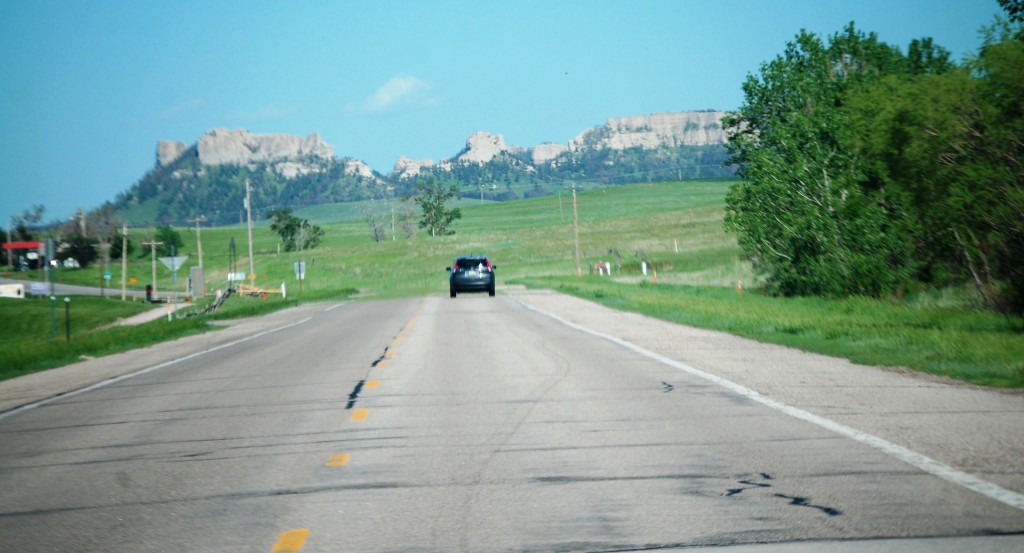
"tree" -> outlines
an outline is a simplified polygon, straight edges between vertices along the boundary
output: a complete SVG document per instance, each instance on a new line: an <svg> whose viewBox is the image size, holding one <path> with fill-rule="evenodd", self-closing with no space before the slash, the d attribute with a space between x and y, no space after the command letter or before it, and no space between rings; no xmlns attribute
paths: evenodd
<svg viewBox="0 0 1024 553"><path fill-rule="evenodd" d="M368 205L364 205L360 211L369 228L371 237L376 243L386 239L387 235L387 227L389 222L384 214L377 211L372 207Z"/></svg>
<svg viewBox="0 0 1024 553"><path fill-rule="evenodd" d="M984 43L978 55L963 68L946 72L889 76L851 93L846 104L848 125L845 141L862 163L863 185L876 190L911 247L917 281L939 286L971 282L984 302L1005 312L1024 312L1024 230L1019 223L1024 219L1024 98L1024 42L1020 40L1022 26L999 22L984 32Z"/></svg>
<svg viewBox="0 0 1024 553"><path fill-rule="evenodd" d="M1006 11L1010 21L1018 23L1024 22L1024 0L997 0L1001 7Z"/></svg>
<svg viewBox="0 0 1024 553"><path fill-rule="evenodd" d="M285 251L305 250L314 248L318 245L324 231L318 225L312 224L307 220L294 215L289 208L272 209L268 214L272 220L270 227L281 239Z"/></svg>
<svg viewBox="0 0 1024 553"><path fill-rule="evenodd" d="M109 243L111 244L110 251L110 255L111 259L120 259L122 255L123 242L120 236L118 236ZM134 243L130 237L127 241L127 251L124 255L130 256L137 250Z"/></svg>
<svg viewBox="0 0 1024 553"><path fill-rule="evenodd" d="M65 243L61 245L57 252L56 259L63 261L69 259L75 260L80 268L86 268L99 257L98 247L99 243L96 239L85 236L79 233L75 233L69 237Z"/></svg>
<svg viewBox="0 0 1024 553"><path fill-rule="evenodd" d="M890 74L935 70L946 67L949 55L926 40L915 43L915 64L909 63L899 50L879 41L875 35L858 32L852 23L841 32L830 37L827 44L814 35L802 31L778 58L762 65L759 76L749 76L742 86L746 99L738 112L729 115L724 122L729 135L730 163L740 164L740 181L730 189L726 199L726 227L738 234L738 241L771 292L787 295L879 295L895 289L909 278L911 267L908 245L877 190L864 185L861 161L843 140L848 115L843 109L850 92Z"/></svg>
<svg viewBox="0 0 1024 553"><path fill-rule="evenodd" d="M447 201L462 198L457 186L453 184L446 187L443 183L431 181L417 184L419 194L413 197L413 201L421 207L422 216L419 222L419 228L429 230L431 236L446 235L454 234L454 230L450 229L451 224L462 216L460 208L448 208Z"/></svg>
<svg viewBox="0 0 1024 553"><path fill-rule="evenodd" d="M179 232L170 226L160 226L156 230L154 241L163 243L155 247L157 256L168 257L174 255L180 255L184 242ZM148 251L144 251L143 257L151 253Z"/></svg>
<svg viewBox="0 0 1024 553"><path fill-rule="evenodd" d="M417 232L417 223L415 217L415 208L410 205L407 201L403 201L397 206L396 215L398 227L402 229L403 233L407 239L413 238Z"/></svg>
<svg viewBox="0 0 1024 553"><path fill-rule="evenodd" d="M42 220L45 209L44 205L37 204L28 209L24 210L22 213L14 217L14 228L12 233L13 237L16 241L32 241L34 238L33 231Z"/></svg>

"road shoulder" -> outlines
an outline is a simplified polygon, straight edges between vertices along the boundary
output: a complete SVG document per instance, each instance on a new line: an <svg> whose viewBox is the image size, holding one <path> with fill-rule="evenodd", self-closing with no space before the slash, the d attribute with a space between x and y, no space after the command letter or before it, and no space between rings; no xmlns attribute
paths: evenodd
<svg viewBox="0 0 1024 553"><path fill-rule="evenodd" d="M66 394L141 370L224 345L277 328L293 324L322 310L330 304L308 304L258 317L216 323L223 328L146 347L103 357L87 359L66 366L0 381L0 415L30 404Z"/></svg>
<svg viewBox="0 0 1024 553"><path fill-rule="evenodd" d="M1024 492L1024 440L1020 440L1020 429L1024 427L1024 395L1019 391L1005 391L983 388L912 372L860 365L841 359L758 342L724 333L676 324L638 314L613 310L599 304L546 290L514 290L510 295L534 308L595 331L616 338L749 389L775 401L833 421L928 456L954 468L1018 493Z"/></svg>

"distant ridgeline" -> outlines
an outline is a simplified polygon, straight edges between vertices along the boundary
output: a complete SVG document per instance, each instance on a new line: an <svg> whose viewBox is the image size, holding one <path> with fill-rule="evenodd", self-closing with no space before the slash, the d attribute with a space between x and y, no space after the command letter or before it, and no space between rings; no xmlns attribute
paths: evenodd
<svg viewBox="0 0 1024 553"><path fill-rule="evenodd" d="M243 130L216 129L207 132L192 147L180 142L158 141L156 166L112 203L124 219L134 224L178 224L202 214L210 224L231 224L244 220L245 181L250 181L255 218L263 218L270 209L383 198L413 193L418 182L431 180L458 183L466 196L502 200L556 193L566 181L607 185L641 182L732 176L735 168L723 166L727 158L721 111L695 112L663 113L611 119L603 126L585 130L566 145L549 143L531 147L508 146L502 136L481 131L471 135L458 155L440 161L399 158L390 174L382 175L355 158L335 158L334 149L315 133L305 138L278 134L251 134Z"/></svg>

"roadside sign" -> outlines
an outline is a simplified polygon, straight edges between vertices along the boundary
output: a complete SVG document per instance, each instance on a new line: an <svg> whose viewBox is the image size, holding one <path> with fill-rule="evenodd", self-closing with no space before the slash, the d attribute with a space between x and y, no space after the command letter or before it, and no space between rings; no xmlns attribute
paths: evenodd
<svg viewBox="0 0 1024 553"><path fill-rule="evenodd" d="M294 272L297 280L304 280L306 270L306 266L305 262L294 262Z"/></svg>
<svg viewBox="0 0 1024 553"><path fill-rule="evenodd" d="M190 256L185 256L163 257L158 258L167 268L175 272L182 267L189 257Z"/></svg>
<svg viewBox="0 0 1024 553"><path fill-rule="evenodd" d="M109 281L111 280L112 276L113 275L109 272L104 272L103 275L104 280Z"/></svg>

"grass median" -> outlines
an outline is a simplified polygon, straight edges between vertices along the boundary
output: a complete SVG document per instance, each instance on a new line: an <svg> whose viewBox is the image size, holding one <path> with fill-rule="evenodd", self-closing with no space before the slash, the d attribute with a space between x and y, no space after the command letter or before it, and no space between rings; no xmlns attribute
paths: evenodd
<svg viewBox="0 0 1024 553"><path fill-rule="evenodd" d="M245 297L231 296L217 312L202 316L188 317L189 311L199 311L206 305L205 301L176 312L170 320L163 316L143 324L122 326L115 324L118 320L150 310L164 310L161 306L138 302L121 302L114 299L86 296L69 296L70 302L66 305L61 295L53 305L46 299L13 300L0 303L0 380L62 366L88 358L105 356L218 329L211 321L259 316L298 305L299 299ZM355 291L350 289L328 294L311 294L306 301L346 298Z"/></svg>

